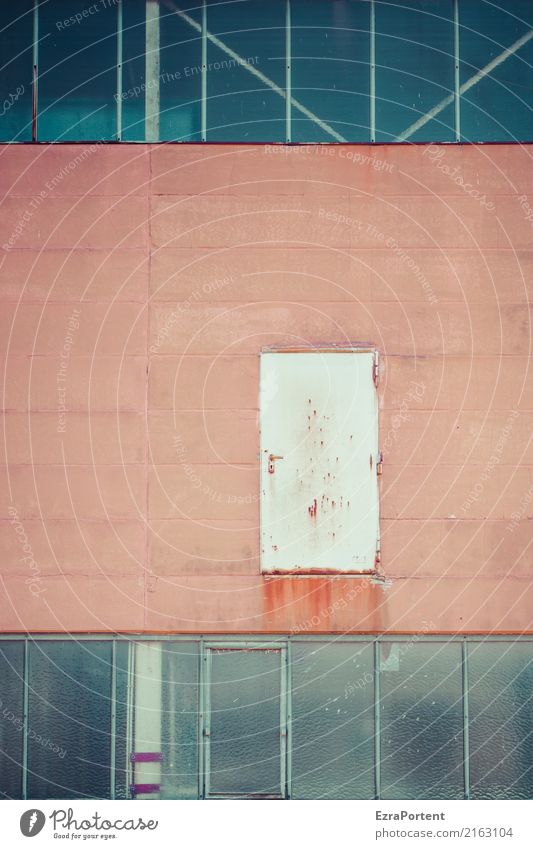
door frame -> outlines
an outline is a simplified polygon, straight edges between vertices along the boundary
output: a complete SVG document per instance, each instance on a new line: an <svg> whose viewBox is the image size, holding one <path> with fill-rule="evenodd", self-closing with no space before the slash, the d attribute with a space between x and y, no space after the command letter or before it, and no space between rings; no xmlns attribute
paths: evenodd
<svg viewBox="0 0 533 849"><path fill-rule="evenodd" d="M200 671L200 709L199 736L200 798L207 799L285 799L290 798L289 771L290 745L290 700L289 677L289 644L278 640L266 642L209 640L205 642ZM240 795L213 793L211 789L210 772L211 706L212 659L214 651L240 651L278 651L280 659L280 721L279 725L280 747L280 790L279 795L244 794Z"/></svg>

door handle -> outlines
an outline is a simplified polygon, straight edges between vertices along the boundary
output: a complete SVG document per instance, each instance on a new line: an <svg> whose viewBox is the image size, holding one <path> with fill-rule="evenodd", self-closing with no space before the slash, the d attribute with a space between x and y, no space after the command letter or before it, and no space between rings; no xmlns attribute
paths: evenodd
<svg viewBox="0 0 533 849"><path fill-rule="evenodd" d="M284 456L280 455L269 454L268 459L268 473L270 474L274 474L275 470L275 465L274 465L276 460L284 459Z"/></svg>

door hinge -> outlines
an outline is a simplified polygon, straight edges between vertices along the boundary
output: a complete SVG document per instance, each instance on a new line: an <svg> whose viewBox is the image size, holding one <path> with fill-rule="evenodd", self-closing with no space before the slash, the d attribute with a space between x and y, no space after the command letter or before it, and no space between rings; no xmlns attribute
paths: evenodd
<svg viewBox="0 0 533 849"><path fill-rule="evenodd" d="M373 364L372 369L372 376L375 387L377 388L379 384L379 359L378 352L375 351Z"/></svg>
<svg viewBox="0 0 533 849"><path fill-rule="evenodd" d="M378 461L376 465L376 474L380 477L383 473L383 455L381 451L380 450L378 457Z"/></svg>
<svg viewBox="0 0 533 849"><path fill-rule="evenodd" d="M377 568L378 566L381 562L381 553L380 548L377 548L375 555L375 567Z"/></svg>

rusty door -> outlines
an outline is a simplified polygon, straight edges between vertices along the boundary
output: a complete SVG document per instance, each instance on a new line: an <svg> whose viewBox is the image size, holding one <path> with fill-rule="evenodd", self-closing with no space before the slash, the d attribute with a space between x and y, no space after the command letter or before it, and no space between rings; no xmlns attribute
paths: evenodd
<svg viewBox="0 0 533 849"><path fill-rule="evenodd" d="M310 352L265 352L261 356L260 408L261 448L261 569L266 572L287 571L315 572L321 571L362 572L374 570L379 549L378 446L378 409L375 383L376 355L374 351L338 350Z"/></svg>

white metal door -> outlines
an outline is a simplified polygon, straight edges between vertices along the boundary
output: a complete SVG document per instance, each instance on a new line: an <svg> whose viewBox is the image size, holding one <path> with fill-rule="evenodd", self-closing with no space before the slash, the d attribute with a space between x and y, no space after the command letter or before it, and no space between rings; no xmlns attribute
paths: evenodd
<svg viewBox="0 0 533 849"><path fill-rule="evenodd" d="M270 352L261 354L260 411L261 439L261 567L263 571L328 571L358 572L374 570L379 547L378 450L378 409L374 375L375 353L371 351L334 351L298 353Z"/></svg>

